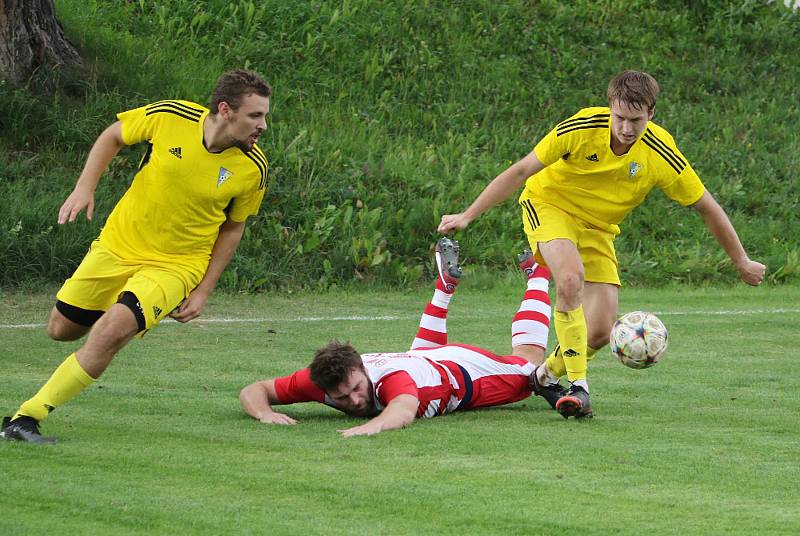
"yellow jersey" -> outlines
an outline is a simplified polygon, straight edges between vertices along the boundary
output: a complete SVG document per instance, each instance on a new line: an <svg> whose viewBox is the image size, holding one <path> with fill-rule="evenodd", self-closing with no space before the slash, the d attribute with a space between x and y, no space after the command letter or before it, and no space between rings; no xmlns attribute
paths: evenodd
<svg viewBox="0 0 800 536"><path fill-rule="evenodd" d="M101 232L99 240L110 251L124 260L144 264L183 267L202 277L205 273L220 226L228 218L240 223L258 212L265 192L268 172L268 162L263 152L256 146L246 152L234 146L219 153L208 152L203 141L203 126L209 110L202 106L188 101L168 100L155 103L118 114L124 143L130 145L146 141L149 145L130 187L114 208Z"/></svg>
<svg viewBox="0 0 800 536"><path fill-rule="evenodd" d="M654 186L660 188L667 196L685 206L691 205L700 199L706 189L700 179L676 146L673 138L666 130L651 122L625 155L616 156L611 149L611 116L609 107L593 107L583 109L568 119L560 123L535 146L534 153L546 168L527 179L525 188L520 198L553 205L597 228L619 235L619 224L632 209L641 204Z"/></svg>

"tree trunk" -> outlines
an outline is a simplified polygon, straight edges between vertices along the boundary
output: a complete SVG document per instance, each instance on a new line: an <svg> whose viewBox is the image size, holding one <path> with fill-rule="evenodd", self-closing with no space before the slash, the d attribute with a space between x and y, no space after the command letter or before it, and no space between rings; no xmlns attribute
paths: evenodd
<svg viewBox="0 0 800 536"><path fill-rule="evenodd" d="M37 68L44 66L54 67L79 65L81 61L79 53L67 39L56 17L53 0L0 0L0 77L17 84L25 82Z"/></svg>

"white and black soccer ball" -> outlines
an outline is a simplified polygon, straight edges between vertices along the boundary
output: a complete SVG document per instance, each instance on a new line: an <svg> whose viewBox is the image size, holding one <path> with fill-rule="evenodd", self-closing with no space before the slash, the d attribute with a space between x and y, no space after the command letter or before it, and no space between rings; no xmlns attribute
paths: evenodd
<svg viewBox="0 0 800 536"><path fill-rule="evenodd" d="M625 314L616 321L611 329L610 344L612 353L622 364L631 368L640 369L651 367L657 363L667 348L668 338L668 332L662 321L652 313L640 311L633 311Z"/></svg>

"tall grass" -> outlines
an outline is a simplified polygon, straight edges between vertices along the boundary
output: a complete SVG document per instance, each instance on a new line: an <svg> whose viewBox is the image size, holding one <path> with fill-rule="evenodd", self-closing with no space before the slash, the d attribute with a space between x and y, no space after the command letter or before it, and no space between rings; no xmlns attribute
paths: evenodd
<svg viewBox="0 0 800 536"><path fill-rule="evenodd" d="M36 78L27 88L1 87L0 192L7 205L0 217L0 286L15 286L32 281L57 281L69 274L131 177L136 156L118 160L98 191L100 207L95 222L54 228L56 210L73 185L92 140L119 110L161 98L182 97L204 102L219 72L242 65L262 72L275 87L270 130L261 142L272 163L272 183L261 214L252 220L245 241L222 283L230 289L333 285L349 281L415 282L427 267L429 249L440 214L462 210L498 172L525 153L554 123L584 106L603 104L606 81L625 67L649 70L664 88L654 119L671 131L708 188L728 210L750 254L768 263L771 282L800 282L800 246L791 238L799 223L800 115L795 97L800 75L795 46L800 36L800 19L779 4L664 1L490 2L248 1L85 2L58 0L58 15L90 66L88 80L70 82L64 92L41 94ZM625 222L617 247L625 283L735 281L735 274L695 214L655 194ZM524 243L517 207L511 199L458 235L471 253L470 263L501 269Z"/></svg>

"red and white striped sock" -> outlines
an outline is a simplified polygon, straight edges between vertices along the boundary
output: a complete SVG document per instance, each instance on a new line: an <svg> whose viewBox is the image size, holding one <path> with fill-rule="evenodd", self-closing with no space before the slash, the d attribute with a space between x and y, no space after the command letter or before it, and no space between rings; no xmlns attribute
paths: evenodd
<svg viewBox="0 0 800 536"><path fill-rule="evenodd" d="M456 287L454 286L451 292L447 292L441 278L437 278L434 294L431 300L426 306L421 317L417 334L411 346L411 350L423 347L433 347L445 345L448 341L446 322L449 304Z"/></svg>
<svg viewBox="0 0 800 536"><path fill-rule="evenodd" d="M525 293L519 309L512 320L512 347L523 345L534 345L546 349L547 343L551 314L551 304L548 292L549 288L550 270L546 267L534 264L528 279Z"/></svg>

